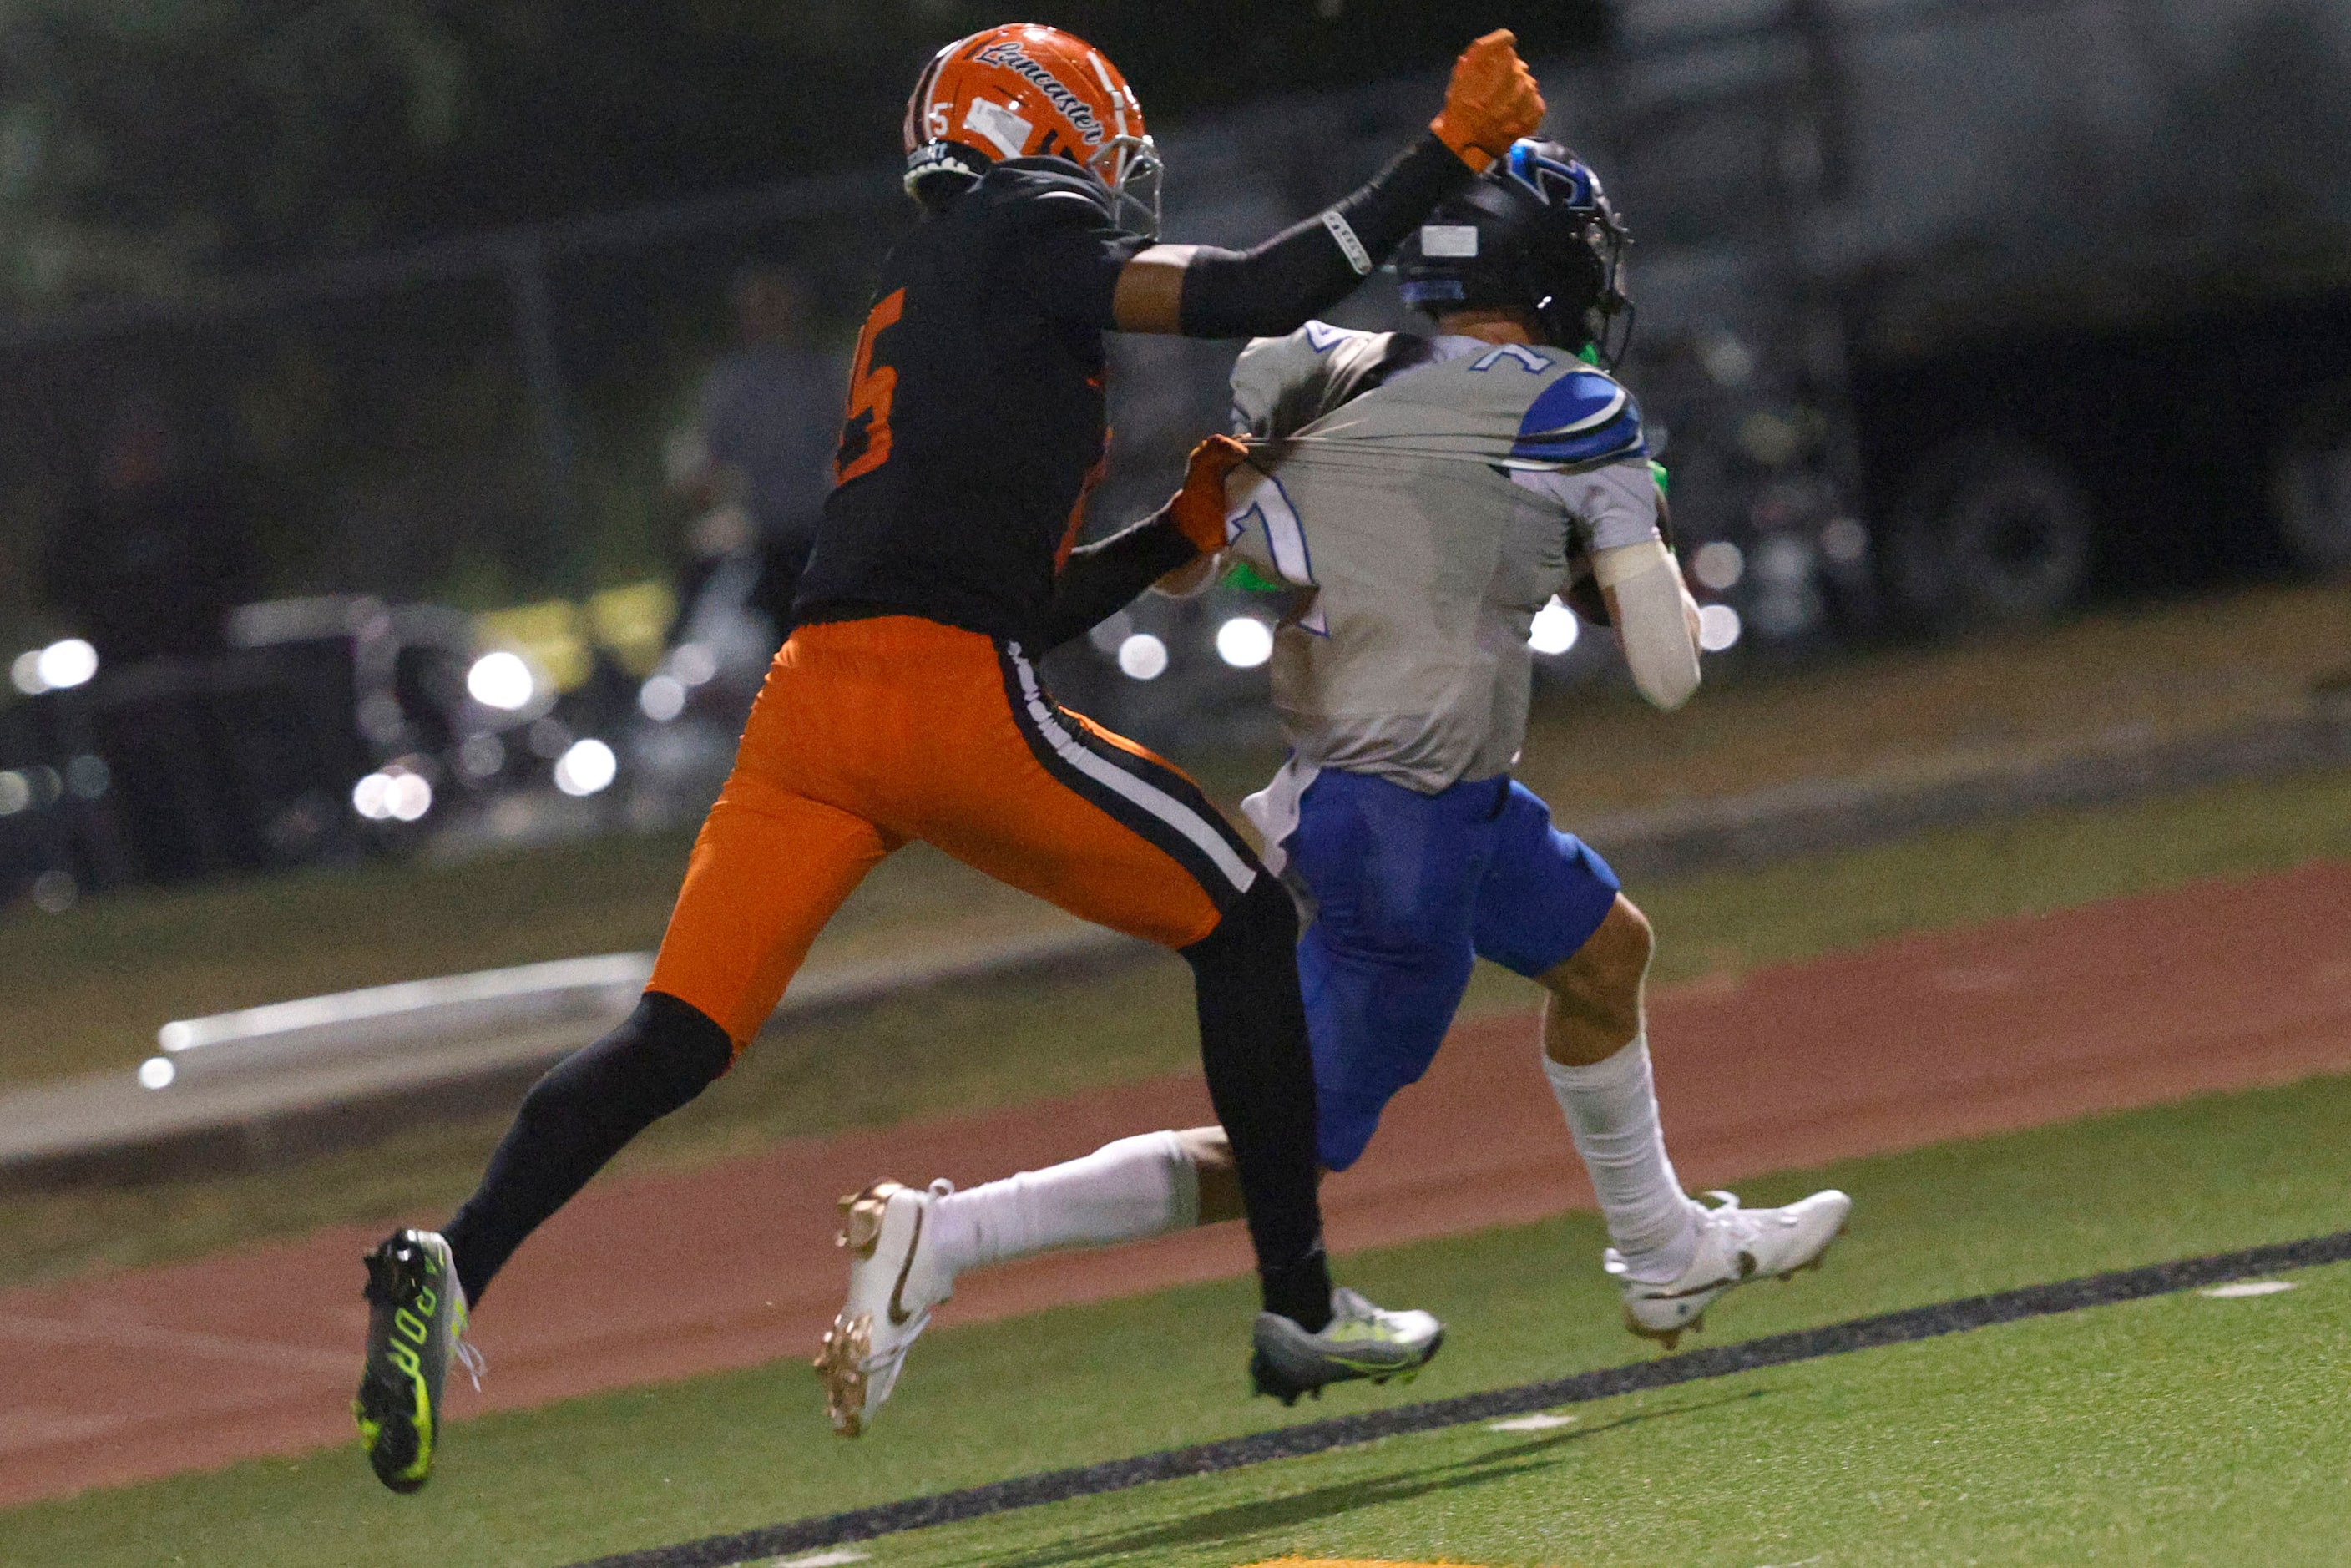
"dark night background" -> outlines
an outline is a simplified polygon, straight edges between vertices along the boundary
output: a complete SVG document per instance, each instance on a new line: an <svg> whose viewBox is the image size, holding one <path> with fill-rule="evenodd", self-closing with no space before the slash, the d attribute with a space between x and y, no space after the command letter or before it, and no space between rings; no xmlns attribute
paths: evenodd
<svg viewBox="0 0 2351 1568"><path fill-rule="evenodd" d="M894 152L904 94L920 62L944 41L1006 19L998 8L948 0L810 5L705 0L486 0L462 5L341 0L320 4L124 2L11 6L0 42L9 294L21 309L121 289L166 288L193 272L287 265L327 254L711 192L789 175L875 162ZM1598 0L1512 7L1431 5L1416 0L1211 0L1175 7L1097 0L1033 7L1028 18L1072 29L1121 62L1156 123L1271 93L1373 79L1436 66L1508 11L1531 57L1593 46L1604 28Z"/></svg>

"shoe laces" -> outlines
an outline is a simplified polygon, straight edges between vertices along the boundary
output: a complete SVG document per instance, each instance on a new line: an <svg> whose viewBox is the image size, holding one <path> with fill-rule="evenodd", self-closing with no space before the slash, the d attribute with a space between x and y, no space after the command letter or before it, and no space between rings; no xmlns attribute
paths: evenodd
<svg viewBox="0 0 2351 1568"><path fill-rule="evenodd" d="M888 1348L871 1352L858 1365L869 1376L901 1365L906 1357L915 1338L927 1330L931 1318L932 1309L925 1307L912 1316L908 1323L913 1332Z"/></svg>
<svg viewBox="0 0 2351 1568"><path fill-rule="evenodd" d="M1321 1333L1334 1343L1366 1339L1390 1341L1399 1337L1391 1321L1391 1315L1352 1290L1342 1287L1332 1291L1333 1318Z"/></svg>
<svg viewBox="0 0 2351 1568"><path fill-rule="evenodd" d="M1720 1189L1711 1189L1704 1195L1718 1201L1717 1207L1702 1211L1702 1224L1710 1228L1719 1228L1728 1237L1743 1245L1750 1242L1760 1234L1761 1225L1757 1218L1742 1208L1737 1194Z"/></svg>
<svg viewBox="0 0 2351 1568"><path fill-rule="evenodd" d="M451 1324L451 1346L453 1356L465 1372L475 1393L480 1391L482 1379L488 1370L488 1359L467 1337L470 1326L470 1303L466 1298L461 1282L455 1286L455 1293L454 1320Z"/></svg>
<svg viewBox="0 0 2351 1568"><path fill-rule="evenodd" d="M477 1394L481 1389L483 1377L488 1372L488 1360L482 1351L461 1334L453 1340L452 1350L455 1358L466 1373L473 1387Z"/></svg>

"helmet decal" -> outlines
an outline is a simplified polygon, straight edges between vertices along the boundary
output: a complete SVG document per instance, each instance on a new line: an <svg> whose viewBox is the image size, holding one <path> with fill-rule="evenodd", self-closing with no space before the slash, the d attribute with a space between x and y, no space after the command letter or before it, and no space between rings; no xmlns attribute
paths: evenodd
<svg viewBox="0 0 2351 1568"><path fill-rule="evenodd" d="M1468 258L1479 256L1479 230L1472 225L1425 225L1420 231L1419 240L1422 255L1433 258Z"/></svg>
<svg viewBox="0 0 2351 1568"><path fill-rule="evenodd" d="M1121 138L1128 136L1126 104L1134 99L1131 92L1113 81L1103 57L1098 51L1088 50L1087 60L1109 101L1116 121L1116 135Z"/></svg>
<svg viewBox="0 0 2351 1568"><path fill-rule="evenodd" d="M1596 210L1604 199L1596 173L1572 154L1563 159L1548 155L1541 144L1524 139L1513 144L1504 166L1509 176L1547 204L1581 211Z"/></svg>
<svg viewBox="0 0 2351 1568"><path fill-rule="evenodd" d="M1106 133L1092 108L1044 67L1034 60L1017 43L1006 40L994 43L973 57L977 64L1004 66L1034 84L1071 123L1089 146L1100 145Z"/></svg>
<svg viewBox="0 0 2351 1568"><path fill-rule="evenodd" d="M1035 127L1008 108L986 99L974 99L966 113L964 127L985 138L1005 158L1020 157Z"/></svg>

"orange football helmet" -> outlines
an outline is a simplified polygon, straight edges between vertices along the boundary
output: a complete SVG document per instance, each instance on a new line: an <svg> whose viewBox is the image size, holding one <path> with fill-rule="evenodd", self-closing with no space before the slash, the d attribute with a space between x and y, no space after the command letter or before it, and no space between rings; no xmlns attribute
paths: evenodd
<svg viewBox="0 0 2351 1568"><path fill-rule="evenodd" d="M1159 219L1160 158L1146 129L1139 102L1121 73L1102 53L1069 33L1049 26L1016 23L983 30L943 47L927 64L909 99L903 129L910 194L929 176L950 173L976 179L998 160L1046 155L1065 158L1088 171L1111 193L1119 226L1155 237Z"/></svg>

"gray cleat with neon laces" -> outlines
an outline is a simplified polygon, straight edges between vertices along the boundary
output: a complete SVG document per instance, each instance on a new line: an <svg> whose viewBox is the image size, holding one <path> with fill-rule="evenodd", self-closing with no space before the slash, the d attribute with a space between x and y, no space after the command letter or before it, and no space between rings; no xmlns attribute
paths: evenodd
<svg viewBox="0 0 2351 1568"><path fill-rule="evenodd" d="M1292 1406L1302 1393L1319 1396L1324 1385L1363 1379L1381 1385L1395 1377L1409 1382L1442 1346L1445 1326L1429 1313L1421 1311L1384 1312L1353 1291L1341 1286L1332 1292L1332 1319L1321 1332L1310 1333L1290 1318L1261 1311L1255 1321L1250 1372L1255 1391Z"/></svg>

